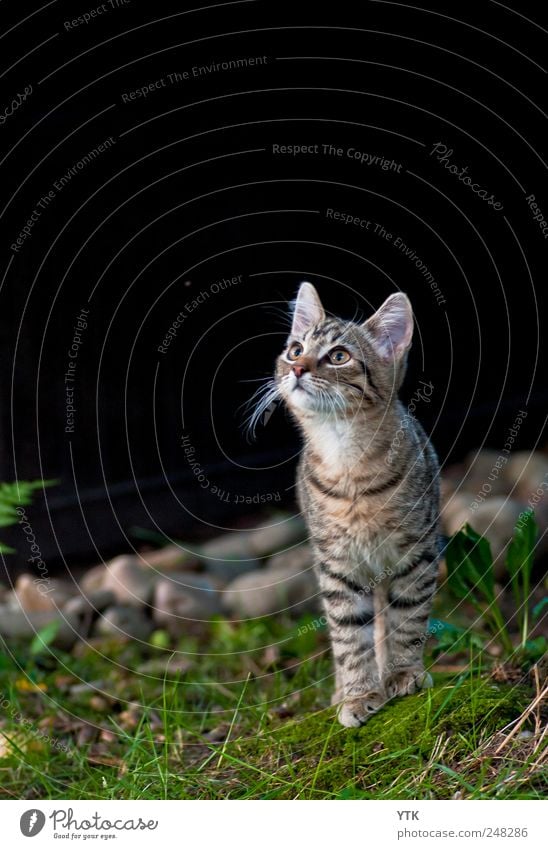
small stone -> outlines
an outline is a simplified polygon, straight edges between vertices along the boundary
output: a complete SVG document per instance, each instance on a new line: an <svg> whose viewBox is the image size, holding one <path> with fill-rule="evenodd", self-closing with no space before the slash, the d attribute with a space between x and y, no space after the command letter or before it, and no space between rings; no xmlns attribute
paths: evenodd
<svg viewBox="0 0 548 849"><path fill-rule="evenodd" d="M252 553L258 557L264 557L279 552L284 552L289 547L306 539L307 531L303 519L299 516L281 514L268 524L254 530L249 535L249 546Z"/></svg>
<svg viewBox="0 0 548 849"><path fill-rule="evenodd" d="M312 549L309 543L301 543L301 544L274 555L267 561L267 568L272 569L289 569L297 572L308 569L313 565L313 554Z"/></svg>
<svg viewBox="0 0 548 849"><path fill-rule="evenodd" d="M197 554L189 548L173 544L170 544L161 549L140 554L140 559L144 568L148 567L152 570L161 573L177 571L193 571L201 568L201 562Z"/></svg>
<svg viewBox="0 0 548 849"><path fill-rule="evenodd" d="M531 730L524 730L520 732L519 732L517 736L518 740L529 740L535 736Z"/></svg>
<svg viewBox="0 0 548 849"><path fill-rule="evenodd" d="M93 591L88 596L79 595L71 599L65 604L63 609L65 613L72 614L76 616L83 616L87 614L93 615L116 603L116 598L114 594L111 590L100 590Z"/></svg>
<svg viewBox="0 0 548 849"><path fill-rule="evenodd" d="M131 730L137 727L140 720L140 714L138 708L132 706L120 713L118 718L121 726L126 730Z"/></svg>
<svg viewBox="0 0 548 849"><path fill-rule="evenodd" d="M221 613L220 594L211 581L205 576L198 576L193 573L174 573L169 579L165 578L158 581L155 588L153 617L156 626L166 630L171 636L176 637L187 632L189 627L197 621L210 620L212 616Z"/></svg>
<svg viewBox="0 0 548 849"><path fill-rule="evenodd" d="M106 578L106 568L104 564L100 564L87 570L80 581L81 590L83 594L88 595L93 592L103 589Z"/></svg>
<svg viewBox="0 0 548 849"><path fill-rule="evenodd" d="M139 665L137 671L143 675L162 678L184 673L188 671L192 665L191 661L185 657L179 656L175 656L171 653L162 658L153 658Z"/></svg>
<svg viewBox="0 0 548 849"><path fill-rule="evenodd" d="M241 561L242 565L247 561L253 561L284 550L306 538L306 529L303 521L300 517L283 514L279 514L270 521L261 526L220 536L203 544L199 549L197 553L203 557L207 569L210 570L209 560Z"/></svg>
<svg viewBox="0 0 548 849"><path fill-rule="evenodd" d="M258 558L237 559L224 558L216 559L209 559L207 562L207 573L209 577L214 577L219 581L221 586L225 586L231 581L238 576L255 570L261 568L262 563Z"/></svg>
<svg viewBox="0 0 548 849"><path fill-rule="evenodd" d="M225 534L208 541L200 546L196 551L197 555L201 557L206 571L211 572L215 567L215 561L241 561L242 563L251 558L256 559L250 550L249 541L249 532L234 532L231 534Z"/></svg>
<svg viewBox="0 0 548 849"><path fill-rule="evenodd" d="M101 588L111 590L119 604L130 605L138 608L150 602L156 577L154 573L142 568L138 558L128 555L122 555L107 563L105 579Z"/></svg>
<svg viewBox="0 0 548 849"><path fill-rule="evenodd" d="M89 704L91 708L98 712L104 712L108 711L110 706L106 699L99 695L94 695L89 699Z"/></svg>
<svg viewBox="0 0 548 849"><path fill-rule="evenodd" d="M92 724L84 723L79 729L77 733L76 740L76 744L78 748L82 748L86 746L96 738L97 734L97 730Z"/></svg>
<svg viewBox="0 0 548 849"><path fill-rule="evenodd" d="M94 680L89 682L83 681L73 684L70 688L70 696L77 699L81 696L86 696L91 693L93 694L98 690L106 688L106 682L103 680Z"/></svg>
<svg viewBox="0 0 548 849"><path fill-rule="evenodd" d="M471 511L471 506L474 501L475 496L470 492L465 490L460 491L449 494L447 498L442 502L441 521L444 532L450 535L461 528L463 520L466 521Z"/></svg>
<svg viewBox="0 0 548 849"><path fill-rule="evenodd" d="M527 502L533 493L540 486L545 495L548 484L548 458L540 452L528 451L520 451L514 453L509 459L504 468L503 474L509 489L515 487L513 495Z"/></svg>
<svg viewBox="0 0 548 849"><path fill-rule="evenodd" d="M77 618L66 614L61 615L58 611L39 611L31 612L23 610L20 606L16 609L8 605L1 605L0 610L0 635L10 640L21 640L30 641L47 625L56 620L59 624L57 632L52 642L52 646L66 650L70 649L78 638L78 623Z"/></svg>
<svg viewBox="0 0 548 849"><path fill-rule="evenodd" d="M318 589L316 579L310 565L304 567L297 558L294 562L270 567L238 577L223 591L223 605L230 615L245 618L254 618L279 613L286 610L293 615L317 608ZM284 557L290 553L286 552ZM309 562L307 557L305 562Z"/></svg>
<svg viewBox="0 0 548 849"><path fill-rule="evenodd" d="M102 729L99 736L100 740L107 743L112 744L117 742L117 736L115 732L109 729Z"/></svg>
<svg viewBox="0 0 548 849"><path fill-rule="evenodd" d="M95 630L98 635L105 636L115 635L143 641L147 639L154 627L141 610L131 605L122 605L120 604L107 608L95 624Z"/></svg>
<svg viewBox="0 0 548 849"><path fill-rule="evenodd" d="M507 493L507 485L504 479L501 468L497 467L497 461L500 467L500 452L492 449L482 449L470 452L465 459L465 471L460 485L472 494L472 500L479 498L488 499L496 495L502 495Z"/></svg>
<svg viewBox="0 0 548 849"><path fill-rule="evenodd" d="M75 591L69 585L54 579L44 578L37 578L25 573L17 578L14 589L14 593L21 607L27 612L53 611L64 605Z"/></svg>

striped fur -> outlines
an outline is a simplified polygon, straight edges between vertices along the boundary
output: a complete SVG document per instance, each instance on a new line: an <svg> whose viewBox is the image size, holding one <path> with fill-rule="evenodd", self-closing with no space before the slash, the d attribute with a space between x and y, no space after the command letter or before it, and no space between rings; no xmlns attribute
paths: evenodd
<svg viewBox="0 0 548 849"><path fill-rule="evenodd" d="M308 525L322 597L331 636L340 722L348 727L361 725L391 697L412 693L430 682L423 665L423 652L431 603L436 585L439 550L438 519L439 515L438 462L433 448L419 423L407 414L396 396L404 377L413 328L411 305L402 292L390 297L377 313L362 325L326 316L314 286L303 282L295 304L293 326L285 351L278 357L275 374L276 388L303 432L304 444L297 476L298 498Z"/></svg>

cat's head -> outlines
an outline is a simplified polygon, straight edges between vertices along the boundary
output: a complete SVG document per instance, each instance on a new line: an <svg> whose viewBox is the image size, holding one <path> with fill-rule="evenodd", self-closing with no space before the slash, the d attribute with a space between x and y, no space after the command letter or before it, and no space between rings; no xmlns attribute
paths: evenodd
<svg viewBox="0 0 548 849"><path fill-rule="evenodd" d="M411 305L406 295L400 292L390 296L373 316L361 324L327 316L314 286L307 282L302 282L294 306L292 327L284 350L276 361L275 378L277 391L297 418L319 415L341 417L355 414L359 411L383 410L394 401L405 374L407 356L413 333L413 318Z"/></svg>

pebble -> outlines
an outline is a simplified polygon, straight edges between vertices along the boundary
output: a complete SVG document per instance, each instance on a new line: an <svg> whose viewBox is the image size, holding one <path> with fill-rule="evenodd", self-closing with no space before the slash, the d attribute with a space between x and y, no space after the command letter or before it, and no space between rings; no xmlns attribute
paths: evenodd
<svg viewBox="0 0 548 849"><path fill-rule="evenodd" d="M174 544L170 544L160 549L139 554L144 568L148 567L155 571L162 573L176 571L188 571L199 570L201 567L201 561L197 554L188 547L184 547Z"/></svg>
<svg viewBox="0 0 548 849"><path fill-rule="evenodd" d="M502 470L497 468L496 464L500 456L500 452L492 449L483 449L470 452L465 459L465 466L466 470L459 484L472 494L472 501L480 495L486 499L507 493L507 487L502 474Z"/></svg>
<svg viewBox="0 0 548 849"><path fill-rule="evenodd" d="M99 689L104 689L106 686L106 681L98 679L89 682L85 681L81 681L69 687L71 696L75 698L92 693Z"/></svg>
<svg viewBox="0 0 548 849"><path fill-rule="evenodd" d="M120 604L107 608L95 624L95 633L101 636L115 635L122 638L126 637L143 641L147 639L153 629L151 621L147 619L143 611L131 605L124 605Z"/></svg>
<svg viewBox="0 0 548 849"><path fill-rule="evenodd" d="M238 576L259 569L262 565L262 561L253 557L254 558L238 559L223 558L219 559L211 559L207 561L207 574L216 578L224 586Z"/></svg>
<svg viewBox="0 0 548 849"><path fill-rule="evenodd" d="M295 570L295 572L309 568L313 563L313 554L312 549L309 543L301 543L301 544L287 550L274 555L268 560L267 565L268 569L286 568Z"/></svg>
<svg viewBox="0 0 548 849"><path fill-rule="evenodd" d="M287 609L293 616L318 607L318 589L315 577L308 557L287 552L279 556L273 565L237 578L229 584L223 593L224 608L231 616L243 618L254 618L279 613Z"/></svg>
<svg viewBox="0 0 548 849"><path fill-rule="evenodd" d="M526 503L536 489L544 483L543 490L545 494L548 483L548 457L538 452L520 451L514 453L509 459L503 470L503 476L509 491L515 486L514 496L521 497Z"/></svg>
<svg viewBox="0 0 548 849"><path fill-rule="evenodd" d="M171 652L164 657L152 658L139 665L137 671L144 675L163 678L165 676L180 674L187 672L192 666L190 660L182 656L174 656Z"/></svg>
<svg viewBox="0 0 548 849"><path fill-rule="evenodd" d="M252 530L249 534L249 546L252 553L259 557L264 557L277 552L281 552L306 538L307 533L304 521L300 516L280 515L272 522L260 528Z"/></svg>
<svg viewBox="0 0 548 849"><path fill-rule="evenodd" d="M89 703L90 707L96 711L101 712L105 712L109 710L110 705L106 699L99 695L94 695L90 698Z"/></svg>
<svg viewBox="0 0 548 849"><path fill-rule="evenodd" d="M442 501L441 520L443 531L449 535L460 529L470 514L470 506L474 500L475 496L469 491L461 491L449 494L446 500Z"/></svg>
<svg viewBox="0 0 548 849"><path fill-rule="evenodd" d="M153 617L156 627L165 628L172 637L176 637L186 633L195 620L207 620L221 612L221 603L219 591L207 577L197 575L193 573L174 573L169 579L165 578L158 581L155 588L153 606Z"/></svg>
<svg viewBox="0 0 548 849"><path fill-rule="evenodd" d="M31 612L25 611L20 607L14 609L9 605L0 605L0 635L12 640L24 640L28 642L34 638L38 632L51 622L57 620L59 624L59 629L51 644L55 647L67 650L72 647L78 638L78 622L76 617L66 615L62 616L56 611L39 611Z"/></svg>
<svg viewBox="0 0 548 849"><path fill-rule="evenodd" d="M530 730L524 730L520 732L519 732L517 736L518 740L527 740L531 739L534 735L532 731Z"/></svg>
<svg viewBox="0 0 548 849"><path fill-rule="evenodd" d="M113 592L107 589L100 589L92 592L88 596L80 595L70 599L65 605L63 609L65 613L81 616L88 614L94 615L95 613L100 612L106 608L115 604L116 598Z"/></svg>
<svg viewBox="0 0 548 849"><path fill-rule="evenodd" d="M80 585L82 593L88 595L91 593L102 589L105 581L106 573L106 568L104 564L100 564L87 570L80 580Z"/></svg>
<svg viewBox="0 0 548 849"><path fill-rule="evenodd" d="M77 588L55 579L43 579L24 573L17 578L14 589L14 594L20 606L27 612L54 611L59 607L63 606L70 597L75 594Z"/></svg>
<svg viewBox="0 0 548 849"><path fill-rule="evenodd" d="M306 531L304 522L300 517L280 514L269 523L257 528L222 535L205 543L198 550L205 559L214 558L234 560L239 559L262 558L285 549L306 538Z"/></svg>
<svg viewBox="0 0 548 849"><path fill-rule="evenodd" d="M122 555L110 561L106 566L104 580L100 589L109 590L114 594L117 603L132 606L139 608L149 603L152 597L154 584L157 576L152 572L142 568L139 559L130 555Z"/></svg>

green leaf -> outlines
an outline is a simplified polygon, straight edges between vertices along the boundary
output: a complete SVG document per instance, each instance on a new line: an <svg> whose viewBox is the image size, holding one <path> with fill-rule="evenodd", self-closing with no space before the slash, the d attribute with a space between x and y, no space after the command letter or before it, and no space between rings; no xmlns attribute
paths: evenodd
<svg viewBox="0 0 548 849"><path fill-rule="evenodd" d="M548 647L548 640L543 634L531 640L527 640L523 649L523 653L529 661L536 662L542 658L546 654Z"/></svg>
<svg viewBox="0 0 548 849"><path fill-rule="evenodd" d="M58 483L57 480L52 479L50 480L43 480L6 482L0 483L0 527L6 527L15 525L20 521L21 517L16 508L21 506L25 506L32 503L32 497L35 491ZM16 553L15 550L4 544L0 543L0 554L11 554Z"/></svg>
<svg viewBox="0 0 548 849"><path fill-rule="evenodd" d="M436 639L436 644L433 648L432 653L433 658L437 657L441 654L453 654L464 651L468 652L472 647L481 651L484 647L484 642L480 635L470 629L457 626L450 623L443 622L441 630L437 627L435 631L431 631Z"/></svg>
<svg viewBox="0 0 548 849"><path fill-rule="evenodd" d="M48 647L54 640L59 630L60 624L59 620L52 620L39 631L35 636L30 646L30 654L34 656L40 653L43 649Z"/></svg>
<svg viewBox="0 0 548 849"><path fill-rule="evenodd" d="M539 618L540 614L547 605L548 607L548 596L546 596L537 604L536 604L532 611L532 616L534 622Z"/></svg>
<svg viewBox="0 0 548 849"><path fill-rule="evenodd" d="M470 526L466 525L464 529L460 531L452 537L446 547L446 559L448 571L448 581L450 589L460 598L468 598L477 605L483 600L490 604L494 602L494 579L491 549L488 540L476 533Z"/></svg>
<svg viewBox="0 0 548 849"><path fill-rule="evenodd" d="M506 565L511 578L513 588L517 603L521 604L523 600L521 591L524 586L528 585L532 567L533 557L537 533L537 524L532 510L526 510L520 517L516 525L513 538L509 545L507 554Z"/></svg>

